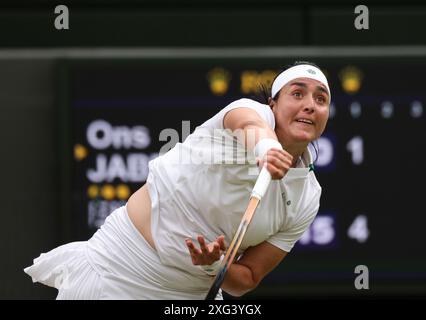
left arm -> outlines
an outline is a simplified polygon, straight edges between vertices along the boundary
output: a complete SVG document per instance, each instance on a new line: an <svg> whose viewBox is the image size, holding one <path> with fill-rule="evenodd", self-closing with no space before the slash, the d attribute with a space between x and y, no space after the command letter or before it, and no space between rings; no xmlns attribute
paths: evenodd
<svg viewBox="0 0 426 320"><path fill-rule="evenodd" d="M227 271L222 287L223 290L233 296L241 296L250 291L256 288L263 278L277 266L284 258L288 253L265 241L257 245L246 249L241 258L233 263ZM205 242L204 237L200 235L198 241L200 245L200 249L196 248L192 240L187 239L186 242L194 265L209 265L218 260L221 252L225 250L224 237L221 236L211 243L207 245Z"/></svg>
<svg viewBox="0 0 426 320"><path fill-rule="evenodd" d="M237 261L233 263L227 272L222 287L223 290L233 296L241 296L257 287L263 278L275 268L284 258L288 253L265 241L257 245L249 248L244 252L242 257Z"/></svg>

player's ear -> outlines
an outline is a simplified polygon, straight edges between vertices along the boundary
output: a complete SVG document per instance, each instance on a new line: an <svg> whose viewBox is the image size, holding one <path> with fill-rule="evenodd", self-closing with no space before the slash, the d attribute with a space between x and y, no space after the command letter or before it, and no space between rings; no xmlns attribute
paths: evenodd
<svg viewBox="0 0 426 320"><path fill-rule="evenodd" d="M268 99L268 104L273 111L275 105L275 101L270 97Z"/></svg>

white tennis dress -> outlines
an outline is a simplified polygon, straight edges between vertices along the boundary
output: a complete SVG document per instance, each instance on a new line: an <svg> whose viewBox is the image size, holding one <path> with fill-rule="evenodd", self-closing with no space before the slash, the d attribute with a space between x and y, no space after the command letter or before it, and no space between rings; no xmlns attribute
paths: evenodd
<svg viewBox="0 0 426 320"><path fill-rule="evenodd" d="M253 109L274 129L275 123L273 114L269 106L247 99L241 99L233 102L199 127L182 143L178 143L173 149L150 162L147 183L152 203L152 218L151 227L156 249L151 248L129 219L125 206L117 209L107 218L103 226L88 241L68 243L36 258L33 265L24 270L34 280L59 289L58 299L204 299L212 280L201 268L193 265L184 238L194 238L201 233L209 243L223 233L227 245L231 242L247 206L250 194L259 172L252 152L246 150L228 131L223 129L223 116L234 108L245 107ZM249 247L267 241L288 253L316 216L319 206L321 188L311 168L312 160L310 152L307 148L298 167L290 169L283 179L272 181L255 214L240 248L240 253ZM221 292L217 298L221 300Z"/></svg>

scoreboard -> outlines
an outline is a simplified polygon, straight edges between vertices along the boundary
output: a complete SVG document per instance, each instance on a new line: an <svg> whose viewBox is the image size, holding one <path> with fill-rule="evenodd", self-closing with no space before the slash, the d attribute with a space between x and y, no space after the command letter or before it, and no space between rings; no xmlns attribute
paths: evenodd
<svg viewBox="0 0 426 320"><path fill-rule="evenodd" d="M248 297L316 296L399 295L426 294L426 210L424 206L426 179L424 162L426 151L426 80L426 57L305 57L301 59L296 57L268 58L149 58L86 60L66 60L59 65L60 82L62 173L62 192L63 237L68 240L85 240L91 236L114 208L124 204L130 195L145 183L148 172L148 162L158 156L161 149L183 140L199 125L235 99L255 96L260 83L270 85L276 74L296 60L307 60L317 63L327 75L332 93L329 122L323 136L315 142L319 152L315 164L316 175L323 189L319 213L310 227L283 262ZM368 289L358 290L355 284L359 265L368 268Z"/></svg>

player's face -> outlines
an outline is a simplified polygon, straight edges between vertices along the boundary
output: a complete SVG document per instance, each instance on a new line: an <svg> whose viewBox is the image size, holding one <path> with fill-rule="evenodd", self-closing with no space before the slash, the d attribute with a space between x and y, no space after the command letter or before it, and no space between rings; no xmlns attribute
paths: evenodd
<svg viewBox="0 0 426 320"><path fill-rule="evenodd" d="M276 126L275 130L280 141L288 144L292 143L301 143L306 144L320 137L325 129L329 114L329 109L330 99L326 87L320 82L316 80L308 78L299 78L290 82L281 89L278 100L276 101L271 100L270 104L275 117Z"/></svg>

